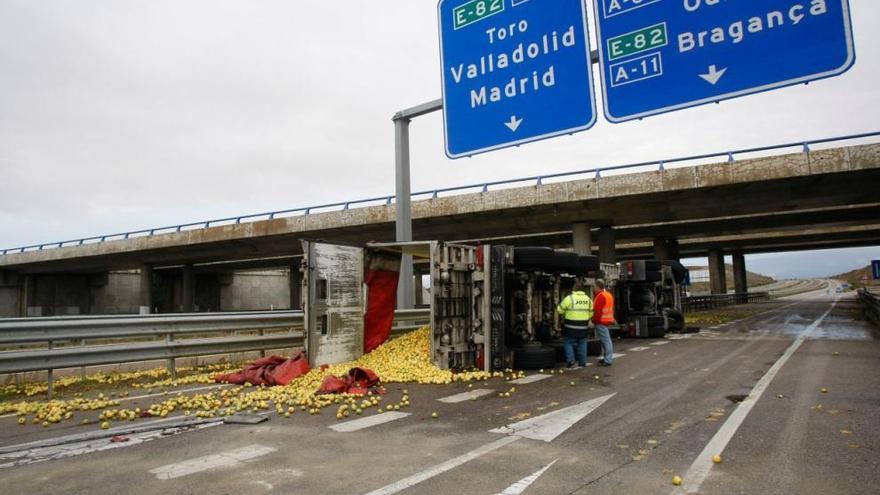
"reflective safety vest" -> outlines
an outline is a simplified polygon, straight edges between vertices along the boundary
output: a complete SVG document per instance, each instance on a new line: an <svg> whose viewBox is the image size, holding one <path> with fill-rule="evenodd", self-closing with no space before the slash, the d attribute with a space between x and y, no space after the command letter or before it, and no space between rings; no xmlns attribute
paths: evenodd
<svg viewBox="0 0 880 495"><path fill-rule="evenodd" d="M605 290L603 290L596 294L594 305L596 313L593 318L593 322L600 325L610 325L615 323L614 310L614 298L612 294Z"/></svg>
<svg viewBox="0 0 880 495"><path fill-rule="evenodd" d="M581 328L587 328L590 321L593 315L593 303L591 298L583 291L576 291L571 294L562 300L557 309L558 313L564 316L566 327Z"/></svg>

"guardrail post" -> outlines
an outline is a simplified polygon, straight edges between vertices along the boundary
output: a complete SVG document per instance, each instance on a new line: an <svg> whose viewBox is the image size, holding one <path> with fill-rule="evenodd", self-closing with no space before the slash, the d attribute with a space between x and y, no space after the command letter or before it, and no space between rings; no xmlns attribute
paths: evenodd
<svg viewBox="0 0 880 495"><path fill-rule="evenodd" d="M47 369L47 399L51 401L53 394L53 369ZM52 340L48 340L48 350L52 350L54 346Z"/></svg>
<svg viewBox="0 0 880 495"><path fill-rule="evenodd" d="M80 378L82 382L85 382L86 378L86 368L87 367L83 366L80 369ZM85 347L85 339L80 339L80 347Z"/></svg>
<svg viewBox="0 0 880 495"><path fill-rule="evenodd" d="M175 358L172 357L167 360L167 368L170 375L173 380L177 380L176 362ZM169 344L173 342L174 338L173 334L166 334L166 343Z"/></svg>

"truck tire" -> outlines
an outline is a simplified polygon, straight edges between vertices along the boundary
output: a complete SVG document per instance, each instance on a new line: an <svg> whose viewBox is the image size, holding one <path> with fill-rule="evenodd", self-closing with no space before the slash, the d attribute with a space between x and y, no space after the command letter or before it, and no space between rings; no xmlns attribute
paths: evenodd
<svg viewBox="0 0 880 495"><path fill-rule="evenodd" d="M574 275L585 275L580 272L580 258L576 253L568 252L556 251L554 258L554 269L560 273L566 273Z"/></svg>
<svg viewBox="0 0 880 495"><path fill-rule="evenodd" d="M514 350L514 368L520 370L542 369L547 368L554 368L556 365L557 352L555 348L550 346L526 346Z"/></svg>
<svg viewBox="0 0 880 495"><path fill-rule="evenodd" d="M555 340L545 345L553 348L556 353L556 362L561 363L565 362L564 345L561 340Z"/></svg>
<svg viewBox="0 0 880 495"><path fill-rule="evenodd" d="M658 282L662 280L662 273L659 271L646 271L645 276L645 281L648 282Z"/></svg>
<svg viewBox="0 0 880 495"><path fill-rule="evenodd" d="M599 356L603 353L603 349L600 341L589 341L587 351L588 356Z"/></svg>
<svg viewBox="0 0 880 495"><path fill-rule="evenodd" d="M579 275L584 274L588 272L594 272L600 270L600 264L598 256L579 256L578 263L578 269Z"/></svg>
<svg viewBox="0 0 880 495"><path fill-rule="evenodd" d="M519 269L536 269L543 270L554 265L555 252L551 248L545 247L516 247L514 250L514 265Z"/></svg>
<svg viewBox="0 0 880 495"><path fill-rule="evenodd" d="M669 330L673 332L680 332L684 329L685 325L685 320L683 315L679 312L675 310L672 310L667 313L667 315L669 322Z"/></svg>
<svg viewBox="0 0 880 495"><path fill-rule="evenodd" d="M646 271L657 271L661 270L662 266L662 262L661 261L653 260L647 260L645 261L644 262Z"/></svg>

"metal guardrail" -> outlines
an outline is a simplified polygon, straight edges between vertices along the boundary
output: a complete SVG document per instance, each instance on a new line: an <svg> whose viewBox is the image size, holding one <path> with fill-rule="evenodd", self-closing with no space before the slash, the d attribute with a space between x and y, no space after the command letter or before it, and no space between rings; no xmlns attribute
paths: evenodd
<svg viewBox="0 0 880 495"><path fill-rule="evenodd" d="M768 292L755 292L746 294L725 294L701 296L692 296L684 299L683 304L685 311L704 310L733 305L769 301L772 295Z"/></svg>
<svg viewBox="0 0 880 495"><path fill-rule="evenodd" d="M868 138L880 136L880 131L759 147L734 150L705 154L603 167L597 167L575 171L548 174L421 191L410 194L412 199L423 197L434 199L445 193L474 191L489 192L490 188L517 184L541 186L547 180L592 175L597 179L601 178L601 173L653 166L662 171L667 165L713 158L726 157L728 162L735 162L735 155L755 153L797 147L807 154L811 151L809 146L814 145ZM244 221L270 220L286 216L307 215L317 212L348 210L353 206L384 204L391 205L396 199L395 195L389 195L313 206L236 216L140 230L10 248L0 249L0 255L88 244L141 237L149 237L159 234L205 229L215 226L240 224Z"/></svg>
<svg viewBox="0 0 880 495"><path fill-rule="evenodd" d="M858 298L865 308L867 319L877 325L880 325L880 293L874 293L865 288L858 290Z"/></svg>
<svg viewBox="0 0 880 495"><path fill-rule="evenodd" d="M48 370L48 396L52 395L53 370L129 362L167 360L169 371L175 377L175 359L180 358L299 347L304 346L303 325L303 311L272 311L235 314L216 313L212 314L93 316L0 319L0 344L15 345L34 343L46 343L46 349L31 349L0 352L0 374ZM429 323L430 310L396 310L392 334L397 335ZM137 337L165 338L165 341L115 343L100 345L87 345L87 341ZM226 337L174 339L179 335L223 332L234 334ZM57 342L72 341L75 345L67 347L56 347ZM258 335L244 337L238 332L257 331ZM264 335L265 330L275 331Z"/></svg>

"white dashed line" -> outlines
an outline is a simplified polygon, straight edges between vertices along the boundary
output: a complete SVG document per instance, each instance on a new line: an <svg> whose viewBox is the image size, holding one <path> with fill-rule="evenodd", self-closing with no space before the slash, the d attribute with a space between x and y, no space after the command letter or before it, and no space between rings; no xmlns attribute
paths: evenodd
<svg viewBox="0 0 880 495"><path fill-rule="evenodd" d="M438 399L437 400L441 402L448 403L458 403L463 402L469 400L473 397L479 397L487 395L494 393L494 390L490 389L475 389L469 391L453 395ZM516 383L515 381L510 383Z"/></svg>
<svg viewBox="0 0 880 495"><path fill-rule="evenodd" d="M148 471L161 480L167 480L218 468L228 468L238 466L243 462L275 452L275 448L255 444L234 450L196 458L172 464L165 465Z"/></svg>
<svg viewBox="0 0 880 495"><path fill-rule="evenodd" d="M659 346L666 345L670 343L669 341L660 341L649 344L652 346Z"/></svg>
<svg viewBox="0 0 880 495"><path fill-rule="evenodd" d="M513 380L509 383L518 384L527 384L537 382L551 377L551 375L543 374L535 374L533 375L527 376L523 378Z"/></svg>
<svg viewBox="0 0 880 495"><path fill-rule="evenodd" d="M641 346L639 347L635 347L628 349L631 352L639 352L643 351L648 350L651 348L646 346L645 346Z"/></svg>
<svg viewBox="0 0 880 495"><path fill-rule="evenodd" d="M395 411L391 411L345 422L329 426L332 430L343 433L352 432L371 427L390 422L410 416L410 413L406 413Z"/></svg>

